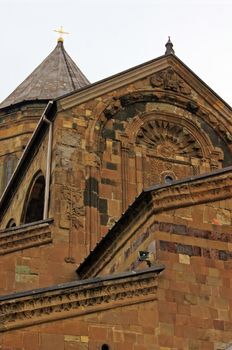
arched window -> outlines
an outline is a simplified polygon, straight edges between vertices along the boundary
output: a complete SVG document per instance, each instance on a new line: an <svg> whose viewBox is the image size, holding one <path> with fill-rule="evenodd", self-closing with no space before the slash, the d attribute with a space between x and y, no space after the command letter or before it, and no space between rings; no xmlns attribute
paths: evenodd
<svg viewBox="0 0 232 350"><path fill-rule="evenodd" d="M45 179L41 172L35 176L29 189L26 199L24 207L22 219L22 223L29 223L41 220L43 219L44 203L45 183Z"/></svg>
<svg viewBox="0 0 232 350"><path fill-rule="evenodd" d="M3 178L4 188L7 185L10 179L17 164L18 160L17 156L14 154L12 154L8 156L4 159L4 174Z"/></svg>
<svg viewBox="0 0 232 350"><path fill-rule="evenodd" d="M11 228L16 226L16 225L15 221L12 217L8 222L6 226L6 228Z"/></svg>

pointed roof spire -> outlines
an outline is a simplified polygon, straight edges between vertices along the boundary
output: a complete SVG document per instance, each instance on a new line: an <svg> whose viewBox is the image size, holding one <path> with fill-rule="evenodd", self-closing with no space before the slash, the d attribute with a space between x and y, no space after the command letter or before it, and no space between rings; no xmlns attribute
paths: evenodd
<svg viewBox="0 0 232 350"><path fill-rule="evenodd" d="M25 101L34 101L54 99L90 84L88 80L64 49L63 41L59 39L55 48L39 66L0 104L0 109L12 105Z"/></svg>
<svg viewBox="0 0 232 350"><path fill-rule="evenodd" d="M168 41L165 46L166 46L166 48L165 55L174 54L175 54L175 52L173 48L173 45L170 39L170 35L168 38Z"/></svg>

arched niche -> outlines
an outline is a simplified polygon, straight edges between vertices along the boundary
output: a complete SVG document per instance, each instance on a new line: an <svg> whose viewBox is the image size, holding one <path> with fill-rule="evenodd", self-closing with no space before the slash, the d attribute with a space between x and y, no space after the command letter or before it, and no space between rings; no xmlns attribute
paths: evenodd
<svg viewBox="0 0 232 350"><path fill-rule="evenodd" d="M43 219L44 204L45 184L45 179L42 173L38 172L34 177L30 185L26 196L21 222L24 224L33 222L38 221Z"/></svg>
<svg viewBox="0 0 232 350"><path fill-rule="evenodd" d="M166 110L167 106L159 106L162 110L154 110L148 113L142 113L134 118L127 126L125 130L127 137L128 145L133 145L138 160L141 164L139 167L144 169L144 174L145 178L150 176L151 180L147 179L144 183L141 178L142 187L150 186L156 183L162 183L165 176L170 172L175 175L174 178L177 179L211 171L222 166L223 154L222 150L214 146L206 133L202 130L200 125L193 117L181 110L178 111L178 116Z"/></svg>
<svg viewBox="0 0 232 350"><path fill-rule="evenodd" d="M8 222L6 226L6 229L16 227L16 224L14 219L12 217Z"/></svg>

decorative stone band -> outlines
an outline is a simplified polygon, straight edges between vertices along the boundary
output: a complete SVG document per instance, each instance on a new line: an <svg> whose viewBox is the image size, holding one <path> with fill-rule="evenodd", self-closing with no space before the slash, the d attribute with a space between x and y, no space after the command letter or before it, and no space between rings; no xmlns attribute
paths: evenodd
<svg viewBox="0 0 232 350"><path fill-rule="evenodd" d="M219 173L217 177L217 171L211 175L203 175L198 178L188 179L183 180L174 182L172 186L164 186L155 190L155 187L150 189L152 193L153 197L154 212L156 212L188 206L217 201L225 199L232 197L232 173L231 171L224 174Z"/></svg>
<svg viewBox="0 0 232 350"><path fill-rule="evenodd" d="M42 221L28 225L29 224L25 225L8 229L4 231L0 231L0 255L4 255L12 252L28 248L45 244L52 242L52 234L50 228L49 222L47 221L45 222Z"/></svg>
<svg viewBox="0 0 232 350"><path fill-rule="evenodd" d="M136 272L129 272L116 275L96 278L68 283L47 288L34 290L0 297L0 332L46 322L77 316L128 305L155 300L157 288L157 275L165 269L164 264Z"/></svg>
<svg viewBox="0 0 232 350"><path fill-rule="evenodd" d="M161 240L156 243L159 245L159 249L162 251L168 251L166 252L181 254L191 256L198 256L203 257L208 259L212 259L216 260L216 259L225 261L230 260L232 259L232 252L227 250L222 250L214 248L208 247L207 248L199 246L193 245L184 244L173 242Z"/></svg>

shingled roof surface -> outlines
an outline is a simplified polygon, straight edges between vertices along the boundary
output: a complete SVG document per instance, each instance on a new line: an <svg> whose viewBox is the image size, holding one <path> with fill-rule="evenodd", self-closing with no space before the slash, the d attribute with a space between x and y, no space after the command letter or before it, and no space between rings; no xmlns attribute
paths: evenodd
<svg viewBox="0 0 232 350"><path fill-rule="evenodd" d="M71 92L83 87L90 83L65 50L62 41L59 41L56 47L38 67L0 104L0 109L25 101L42 100L50 100Z"/></svg>

